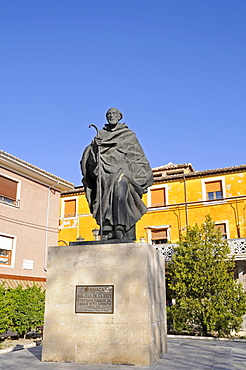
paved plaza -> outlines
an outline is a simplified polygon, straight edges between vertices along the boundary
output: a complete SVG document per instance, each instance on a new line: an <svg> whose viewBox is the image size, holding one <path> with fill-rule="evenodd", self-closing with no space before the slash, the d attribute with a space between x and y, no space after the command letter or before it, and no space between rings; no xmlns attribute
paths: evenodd
<svg viewBox="0 0 246 370"><path fill-rule="evenodd" d="M165 355L150 367L131 366L123 365L88 365L69 363L44 363L40 361L42 348L41 346L15 351L0 355L0 369L9 370L32 370L36 369L53 370L67 369L76 370L104 370L108 369L129 370L142 370L146 369L161 370L161 369L174 370L178 369L183 370L193 369L196 370L210 369L215 370L246 370L246 342L221 341L217 341L193 339L186 339L168 338L168 351Z"/></svg>

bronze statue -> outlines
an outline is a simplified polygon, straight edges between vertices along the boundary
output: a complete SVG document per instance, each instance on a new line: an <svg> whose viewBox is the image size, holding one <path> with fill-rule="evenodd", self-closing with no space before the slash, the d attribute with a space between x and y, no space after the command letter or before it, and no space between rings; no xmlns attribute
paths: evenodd
<svg viewBox="0 0 246 370"><path fill-rule="evenodd" d="M145 156L142 148L138 141L134 132L129 129L124 123L119 123L123 116L121 112L115 108L111 108L107 111L106 116L108 123L98 132L97 127L93 124L97 131L97 135L89 146L84 151L81 161L81 168L83 176L82 180L91 212L100 227L102 239L128 239L135 240L135 224L147 210L146 206L141 200L143 193L147 193L147 188L153 184L153 174L149 163Z"/></svg>

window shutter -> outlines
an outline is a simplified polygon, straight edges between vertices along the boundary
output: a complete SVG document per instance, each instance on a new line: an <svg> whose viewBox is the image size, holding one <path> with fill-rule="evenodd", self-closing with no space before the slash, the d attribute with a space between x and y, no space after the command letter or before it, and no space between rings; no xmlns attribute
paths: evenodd
<svg viewBox="0 0 246 370"><path fill-rule="evenodd" d="M2 176L0 176L0 195L4 197L9 198L13 200L17 200L16 199L17 186L18 182Z"/></svg>
<svg viewBox="0 0 246 370"><path fill-rule="evenodd" d="M0 249L6 250L10 250L11 252L13 243L13 239L12 237L0 236Z"/></svg>
<svg viewBox="0 0 246 370"><path fill-rule="evenodd" d="M151 205L152 207L163 206L165 205L165 188L160 188L162 189L152 189L151 192Z"/></svg>
<svg viewBox="0 0 246 370"><path fill-rule="evenodd" d="M152 240L167 239L167 229L163 229L161 230L152 230Z"/></svg>
<svg viewBox="0 0 246 370"><path fill-rule="evenodd" d="M222 191L222 186L221 181L212 181L214 182L210 182L206 183L206 192L215 192Z"/></svg>
<svg viewBox="0 0 246 370"><path fill-rule="evenodd" d="M223 198L222 189L222 185L221 181L213 181L211 182L207 182L206 184L206 188L207 200L212 200L221 199Z"/></svg>
<svg viewBox="0 0 246 370"><path fill-rule="evenodd" d="M66 218L71 217L75 217L76 213L76 199L72 199L74 200L68 200L64 202L65 204L64 213L64 217Z"/></svg>

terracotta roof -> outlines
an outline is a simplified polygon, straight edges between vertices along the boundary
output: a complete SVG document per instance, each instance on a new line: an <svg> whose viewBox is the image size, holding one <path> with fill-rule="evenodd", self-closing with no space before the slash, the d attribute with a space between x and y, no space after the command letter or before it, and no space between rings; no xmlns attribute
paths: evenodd
<svg viewBox="0 0 246 370"><path fill-rule="evenodd" d="M61 178L54 175L42 169L12 155L1 150L0 151L0 167L2 167L15 172L22 175L30 178L36 181L43 183L48 186L55 188L60 191L64 191L66 189L72 189L74 186L74 184Z"/></svg>
<svg viewBox="0 0 246 370"><path fill-rule="evenodd" d="M153 168L152 169L154 176L154 183L161 182L166 181L164 182L174 181L178 179L183 179L184 177L187 179L197 177L203 177L215 175L219 175L225 173L231 173L235 172L246 171L246 164L242 165L215 169L200 171L195 171L191 163L183 164L174 164L170 162L168 164L161 166ZM177 174L173 173L172 175L168 175L160 177L155 177L155 172L158 172L162 170L175 169L189 167L192 172L187 173ZM84 193L85 190L83 186L75 186L74 189L67 191L63 191L60 195L74 195Z"/></svg>
<svg viewBox="0 0 246 370"><path fill-rule="evenodd" d="M158 167L152 168L153 173L154 172L157 172L163 170L176 169L185 168L189 167L192 172L194 172L194 169L191 163L181 164L175 164L171 162L170 162L166 164Z"/></svg>
<svg viewBox="0 0 246 370"><path fill-rule="evenodd" d="M84 193L85 191L83 186L75 186L74 189L67 191L65 191L61 192L61 195L72 195Z"/></svg>
<svg viewBox="0 0 246 370"><path fill-rule="evenodd" d="M168 181L170 181L180 179L185 177L187 179L197 177L204 177L213 175L217 175L225 173L231 173L235 172L246 171L246 164L242 165L236 166L222 168L200 171L195 171L190 173L178 174L177 175L173 174L169 176L165 176L157 178L155 178L155 182Z"/></svg>

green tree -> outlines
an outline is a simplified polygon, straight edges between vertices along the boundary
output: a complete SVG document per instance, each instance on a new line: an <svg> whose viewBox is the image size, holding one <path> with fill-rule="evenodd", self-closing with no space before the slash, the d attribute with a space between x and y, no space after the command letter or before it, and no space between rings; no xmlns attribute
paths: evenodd
<svg viewBox="0 0 246 370"><path fill-rule="evenodd" d="M11 328L18 332L20 334L26 333L29 330L36 327L38 325L43 325L44 309L45 293L39 287L35 286L29 287L24 289L20 286L12 290L13 307L12 318L12 324Z"/></svg>
<svg viewBox="0 0 246 370"><path fill-rule="evenodd" d="M5 302L4 298L5 288L3 284L1 284L0 287L0 333L3 332L6 326L6 323L7 319L5 309Z"/></svg>
<svg viewBox="0 0 246 370"><path fill-rule="evenodd" d="M175 331L179 332L198 333L204 335L211 333L220 336L229 335L232 330L238 331L242 322L242 317L246 312L246 294L243 290L241 285L234 280L234 259L227 257L230 251L227 243L216 228L210 216L206 216L206 219L200 228L196 225L188 228L186 234L175 249L175 253L170 264L170 277L169 288L173 297L176 299L176 304L168 309L168 316L172 321Z"/></svg>
<svg viewBox="0 0 246 370"><path fill-rule="evenodd" d="M1 332L9 329L19 333L20 334L24 334L29 330L43 324L44 312L45 292L40 288L36 286L28 287L24 289L20 286L16 288L12 289L6 289L2 284L0 287L0 328Z"/></svg>
<svg viewBox="0 0 246 370"><path fill-rule="evenodd" d="M6 289L3 283L0 287L0 333L7 330L7 329L13 325L13 319L12 321L14 310L13 312L14 302L11 292L11 289Z"/></svg>

